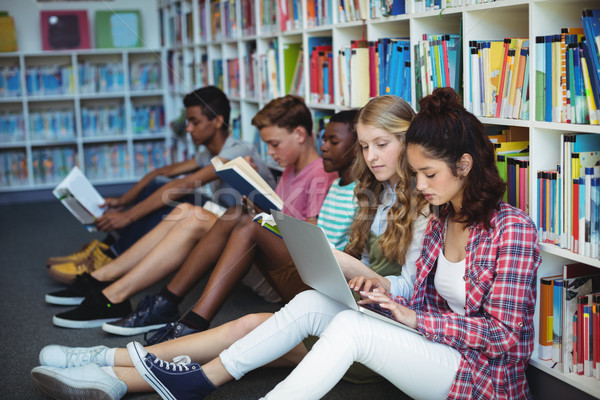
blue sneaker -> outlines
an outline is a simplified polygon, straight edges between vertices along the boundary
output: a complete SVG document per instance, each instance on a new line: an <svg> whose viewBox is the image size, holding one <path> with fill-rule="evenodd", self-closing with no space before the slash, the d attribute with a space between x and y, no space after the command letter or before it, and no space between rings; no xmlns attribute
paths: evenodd
<svg viewBox="0 0 600 400"><path fill-rule="evenodd" d="M134 312L119 320L112 322L107 322L102 325L103 330L113 334L126 336L135 335L158 329L170 322L177 321L180 317L177 304L176 304L157 294L145 296L139 304Z"/></svg>
<svg viewBox="0 0 600 400"><path fill-rule="evenodd" d="M199 330L192 328L187 326L181 322L171 322L156 330L154 334L148 338L147 335L151 333L150 331L143 336L147 346L153 345L178 338L184 336L195 333L200 332Z"/></svg>
<svg viewBox="0 0 600 400"><path fill-rule="evenodd" d="M153 354L147 352L141 344L137 342L131 342L127 345L127 349L135 368L141 376L165 400L202 399L217 388L208 379L202 370L200 364L196 363L191 363L189 356L182 356L175 358L173 364L160 359Z"/></svg>

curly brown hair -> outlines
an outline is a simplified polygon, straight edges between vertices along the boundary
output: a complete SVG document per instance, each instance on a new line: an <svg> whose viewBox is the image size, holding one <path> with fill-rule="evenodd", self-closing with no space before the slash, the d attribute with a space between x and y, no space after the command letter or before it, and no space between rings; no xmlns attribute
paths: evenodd
<svg viewBox="0 0 600 400"><path fill-rule="evenodd" d="M420 99L420 111L411 124L406 134L406 144L420 145L427 157L444 161L455 176L458 176L458 162L464 154L469 154L473 160L473 165L466 179L463 195L462 208L457 214L449 204L440 207L440 215L447 215L456 221L470 226L480 223L489 228L492 214L498 207L506 186L499 174L496 166L493 145L487 136L483 124L472 114L463 107L460 96L451 88L438 88L430 95Z"/></svg>
<svg viewBox="0 0 600 400"><path fill-rule="evenodd" d="M384 95L373 99L359 111L355 124L382 129L395 135L400 141L402 145L402 151L396 168L399 180L395 188L396 198L388 213L386 230L379 240L379 244L383 254L388 260L404 264L409 247L413 237L413 222L417 215L417 210L422 210L426 204L424 199L418 200L414 192L413 181L405 157L404 136L415 114L410 105L404 100L396 96ZM377 181L368 167L363 156L359 156L354 161L352 175L357 178L357 183L354 191L358 206L356 217L350 228L350 236L346 251L356 256L363 252L367 243L371 225L384 192L386 183ZM357 153L362 154L362 150Z"/></svg>

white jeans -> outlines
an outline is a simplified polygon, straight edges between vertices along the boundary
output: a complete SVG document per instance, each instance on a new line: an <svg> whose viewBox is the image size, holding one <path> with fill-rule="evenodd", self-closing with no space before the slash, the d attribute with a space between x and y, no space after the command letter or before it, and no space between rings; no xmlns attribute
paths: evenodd
<svg viewBox="0 0 600 400"><path fill-rule="evenodd" d="M358 361L384 377L408 395L416 399L445 399L456 375L461 357L459 352L449 346L429 341L421 336L390 324L349 309L345 306L316 291L306 291L300 294L268 320L220 354L221 361L229 373L236 379L240 379L245 373L264 365L284 355L310 334L321 337L311 351L287 378L266 395L265 399L318 399L324 396L343 376L354 360Z"/></svg>

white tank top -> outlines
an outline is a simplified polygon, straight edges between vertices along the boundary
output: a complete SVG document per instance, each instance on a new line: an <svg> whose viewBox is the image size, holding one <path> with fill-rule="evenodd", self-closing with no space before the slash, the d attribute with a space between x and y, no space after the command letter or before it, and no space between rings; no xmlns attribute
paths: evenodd
<svg viewBox="0 0 600 400"><path fill-rule="evenodd" d="M436 273L434 279L434 284L437 291L447 302L452 310L456 313L461 315L465 315L466 294L464 277L465 273L465 259L458 262L451 262L446 259L442 250L440 252L437 263Z"/></svg>

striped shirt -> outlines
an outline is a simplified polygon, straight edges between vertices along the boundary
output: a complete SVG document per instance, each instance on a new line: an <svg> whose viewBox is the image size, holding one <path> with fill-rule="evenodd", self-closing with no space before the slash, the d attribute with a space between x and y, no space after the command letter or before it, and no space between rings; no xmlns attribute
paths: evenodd
<svg viewBox="0 0 600 400"><path fill-rule="evenodd" d="M397 297L396 301L416 310L418 330L429 340L448 345L460 352L462 357L454 382L448 395L449 399L532 399L525 375L525 370L534 347L534 327L533 320L536 297L536 273L541 260L537 239L536 227L528 215L502 201L492 217L490 230L479 226L471 227L466 250L464 283L466 291L465 315L454 313L436 290L434 282L437 260L444 245L444 219L432 217L426 231L420 258L417 262L417 276L414 293L409 303L405 298Z"/></svg>
<svg viewBox="0 0 600 400"><path fill-rule="evenodd" d="M343 250L348 241L348 231L354 217L356 210L356 202L354 196L355 181L344 186L339 186L340 178L337 178L331 185L319 213L317 225L323 229L330 242L339 250Z"/></svg>

